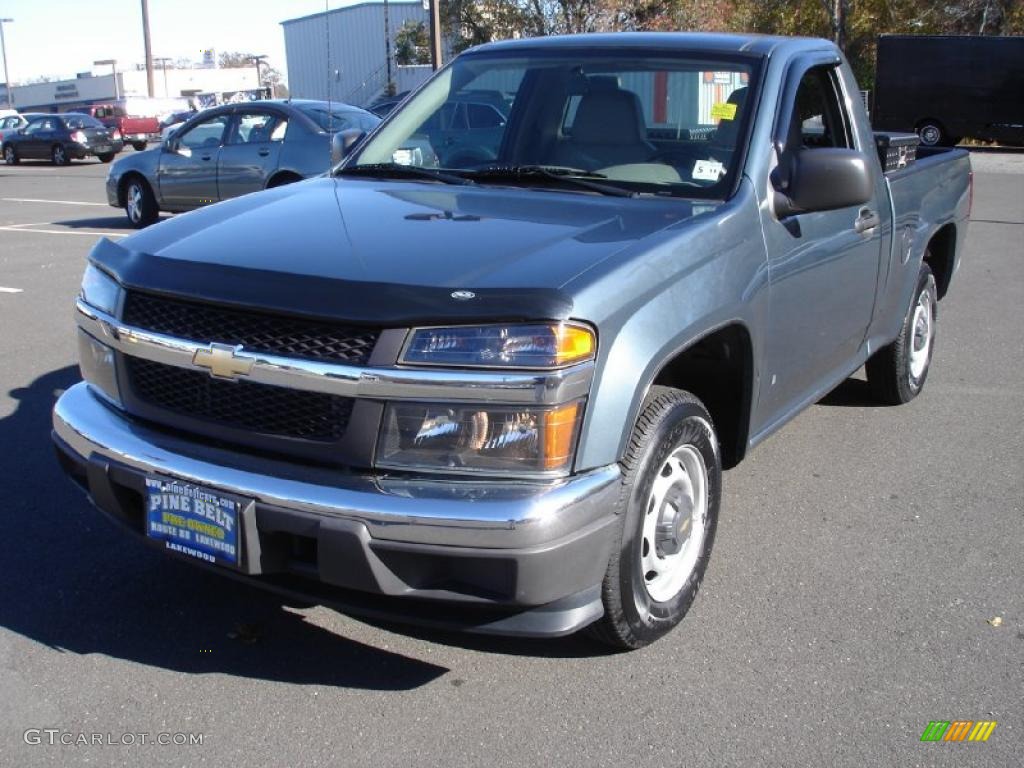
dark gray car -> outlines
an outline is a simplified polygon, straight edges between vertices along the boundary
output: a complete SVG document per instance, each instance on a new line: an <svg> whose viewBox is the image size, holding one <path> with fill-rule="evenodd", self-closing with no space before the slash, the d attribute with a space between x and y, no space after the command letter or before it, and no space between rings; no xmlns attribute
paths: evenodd
<svg viewBox="0 0 1024 768"><path fill-rule="evenodd" d="M259 101L219 107L201 112L176 130L160 147L123 157L113 165L107 179L107 194L110 205L125 209L131 225L141 228L156 221L160 211L182 212L258 190L279 186L325 172L331 165L331 135L346 130L369 132L381 121L376 115L346 104L301 100Z"/></svg>

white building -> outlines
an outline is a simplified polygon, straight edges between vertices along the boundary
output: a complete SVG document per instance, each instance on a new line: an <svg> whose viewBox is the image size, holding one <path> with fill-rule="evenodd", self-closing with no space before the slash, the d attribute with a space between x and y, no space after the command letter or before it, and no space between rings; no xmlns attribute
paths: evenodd
<svg viewBox="0 0 1024 768"><path fill-rule="evenodd" d="M12 87L13 106L21 112L71 111L92 104L108 102L119 96L146 96L148 92L146 71L132 70L117 73L116 95L113 74L96 75L86 72L72 79ZM154 98L196 97L200 102L221 102L256 94L258 87L256 67L215 69L201 68L154 70Z"/></svg>
<svg viewBox="0 0 1024 768"><path fill-rule="evenodd" d="M397 93L411 89L422 83L433 72L429 66L399 67L394 60L394 38L406 21L429 23L429 14L421 0L410 2L368 2L282 22L284 29L289 91L294 98L331 99L361 106L369 104L386 90L389 74ZM389 68L386 41L390 37L391 61Z"/></svg>

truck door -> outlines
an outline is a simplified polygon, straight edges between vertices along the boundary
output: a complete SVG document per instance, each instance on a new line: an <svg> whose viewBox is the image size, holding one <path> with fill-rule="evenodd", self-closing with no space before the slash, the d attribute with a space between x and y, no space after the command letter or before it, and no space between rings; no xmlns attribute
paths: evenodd
<svg viewBox="0 0 1024 768"><path fill-rule="evenodd" d="M218 186L220 198L226 199L263 189L279 163L282 143L287 126L285 118L269 111L257 109L243 109L236 114L227 141L220 152L218 167Z"/></svg>
<svg viewBox="0 0 1024 768"><path fill-rule="evenodd" d="M797 405L853 370L873 314L881 252L881 222L889 220L880 209L884 192L876 180L874 199L865 205L789 216L781 220L765 205L762 217L769 263L770 296L769 327L765 342L759 409L768 424L787 415ZM849 112L838 61L823 63L808 60L790 69L787 92L796 91L791 113L786 103L779 111L775 135L785 137L785 152L812 152L825 147L849 148L874 153L874 147L863 147ZM876 159L868 155L867 161L877 167Z"/></svg>
<svg viewBox="0 0 1024 768"><path fill-rule="evenodd" d="M218 201L217 175L219 155L231 117L230 112L221 112L197 123L162 149L159 161L159 188L164 207L175 210L182 210L198 207Z"/></svg>

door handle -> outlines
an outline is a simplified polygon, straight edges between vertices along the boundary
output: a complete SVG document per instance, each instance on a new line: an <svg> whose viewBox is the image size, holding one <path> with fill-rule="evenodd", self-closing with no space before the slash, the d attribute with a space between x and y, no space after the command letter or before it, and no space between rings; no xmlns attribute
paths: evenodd
<svg viewBox="0 0 1024 768"><path fill-rule="evenodd" d="M261 149L258 151L258 155L262 157L268 157L270 153L268 149Z"/></svg>
<svg viewBox="0 0 1024 768"><path fill-rule="evenodd" d="M211 160L212 156L210 155L205 155L201 156L201 158L202 160L207 161Z"/></svg>
<svg viewBox="0 0 1024 768"><path fill-rule="evenodd" d="M857 233L863 234L879 227L881 220L879 214L875 211L866 208L861 210L854 224L854 228Z"/></svg>

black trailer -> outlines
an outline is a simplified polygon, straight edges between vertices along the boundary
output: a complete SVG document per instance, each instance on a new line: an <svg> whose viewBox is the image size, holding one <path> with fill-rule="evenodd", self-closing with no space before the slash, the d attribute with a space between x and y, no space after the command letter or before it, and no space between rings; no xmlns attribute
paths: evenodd
<svg viewBox="0 0 1024 768"><path fill-rule="evenodd" d="M916 131L925 145L951 145L965 137L1024 145L1024 37L948 36L924 36L882 35L878 40L873 122L878 131Z"/></svg>

